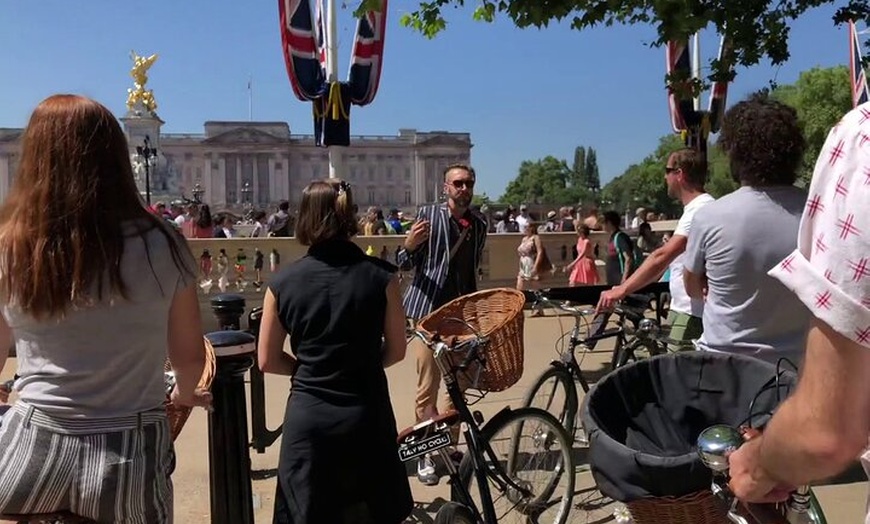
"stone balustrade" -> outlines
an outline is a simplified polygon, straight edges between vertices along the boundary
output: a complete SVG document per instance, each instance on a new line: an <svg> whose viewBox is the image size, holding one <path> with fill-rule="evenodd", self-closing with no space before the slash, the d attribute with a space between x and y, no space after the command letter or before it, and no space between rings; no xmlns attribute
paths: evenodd
<svg viewBox="0 0 870 524"><path fill-rule="evenodd" d="M305 255L307 248L298 243L295 238L235 238L231 239L190 239L189 243L196 259L207 249L212 257L214 285L207 294L217 294L217 257L220 249L224 249L230 261L230 269L228 275L230 282L227 292L240 292L244 294L256 292L252 283L256 280L254 270L255 250L259 249L264 255L264 266L261 277L266 284L272 275L270 268L270 255L274 249L279 254L281 265L289 263ZM490 234L487 238L482 264L479 285L480 289L502 286L515 286L518 269L517 248L523 236L519 234ZM540 235L547 252L557 271L544 280L546 287L567 286L567 276L560 270L572 260L572 248L576 243L576 233L545 233ZM398 235L358 237L353 239L360 247L392 262L405 237ZM235 286L236 273L233 267L239 248L245 253L246 259L244 279L247 283L242 291ZM599 254L603 258L608 236L604 233L592 233L591 240L599 245ZM603 260L598 260L599 273L603 282Z"/></svg>

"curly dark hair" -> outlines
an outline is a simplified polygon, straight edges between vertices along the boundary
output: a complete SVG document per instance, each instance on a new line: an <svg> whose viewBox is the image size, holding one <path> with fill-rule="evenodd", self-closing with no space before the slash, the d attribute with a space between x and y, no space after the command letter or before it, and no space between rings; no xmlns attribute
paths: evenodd
<svg viewBox="0 0 870 524"><path fill-rule="evenodd" d="M728 109L723 120L718 145L729 158L731 174L736 182L750 186L781 185L793 184L797 178L797 171L802 162L806 142L794 108L772 99L765 92L759 92Z"/></svg>

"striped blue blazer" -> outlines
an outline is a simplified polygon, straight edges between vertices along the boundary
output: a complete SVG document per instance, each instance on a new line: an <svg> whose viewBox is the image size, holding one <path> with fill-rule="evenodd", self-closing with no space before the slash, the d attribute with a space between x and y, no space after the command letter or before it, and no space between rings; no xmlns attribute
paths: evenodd
<svg viewBox="0 0 870 524"><path fill-rule="evenodd" d="M414 276L403 297L403 304L407 318L419 319L429 314L433 309L433 303L445 283L449 268L450 237L449 232L449 211L446 204L422 206L418 213L418 220L430 220L430 235L427 241L410 254L403 248L398 252L397 259L400 268L405 271L414 269ZM474 242L474 263L472 268L461 268L462 271L472 271L476 282L487 234L487 224L485 219L477 213L472 212L470 240Z"/></svg>

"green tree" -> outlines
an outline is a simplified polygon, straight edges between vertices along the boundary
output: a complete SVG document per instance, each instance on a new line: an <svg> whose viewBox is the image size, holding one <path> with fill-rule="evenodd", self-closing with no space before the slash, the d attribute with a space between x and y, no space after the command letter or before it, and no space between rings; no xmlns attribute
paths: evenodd
<svg viewBox="0 0 870 524"><path fill-rule="evenodd" d="M485 192L481 194L477 194L473 195L472 200L472 205L478 206L478 207L492 204L492 201Z"/></svg>
<svg viewBox="0 0 870 524"><path fill-rule="evenodd" d="M565 160L560 160L551 155L536 161L523 161L519 168L517 177L508 184L504 195L500 198L500 202L518 205L525 203L529 204L574 205L585 196L585 189L570 184L572 173Z"/></svg>
<svg viewBox="0 0 870 524"><path fill-rule="evenodd" d="M721 63L716 59L711 60L709 79L731 78L734 74L733 65L749 67L767 58L776 66L789 59L789 30L792 21L801 17L810 9L821 6L839 4L834 0L695 0L690 2L683 0L551 0L546 1L524 0L477 0L478 6L473 13L476 20L492 22L499 13L506 16L518 27L546 27L550 22L568 20L573 28L580 30L600 25L627 24L649 24L656 28L659 37L650 45L660 46L671 40L685 40L689 35L711 26L719 33L725 35L731 43L733 64ZM403 15L400 23L415 29L430 39L446 28L447 22L442 13L443 8L465 5L465 0L419 0L417 9ZM850 0L836 10L833 20L837 25L849 20L870 20L870 0ZM365 0L359 10L376 3L381 0Z"/></svg>
<svg viewBox="0 0 870 524"><path fill-rule="evenodd" d="M585 185L586 149L582 146L575 147L574 158L572 169L572 185L582 187Z"/></svg>
<svg viewBox="0 0 870 524"><path fill-rule="evenodd" d="M654 152L643 159L640 163L629 166L624 173L615 178L601 189L601 205L604 210L612 209L622 213L626 210L633 212L635 208L642 207L672 215L679 212L680 204L668 195L664 174L664 167L670 154L684 146L678 135L668 135L661 138L658 146Z"/></svg>
<svg viewBox="0 0 870 524"><path fill-rule="evenodd" d="M709 144L708 151L708 164L709 178L706 187L707 192L716 198L719 198L737 189L740 185L731 177L730 166L727 157L721 149L714 144Z"/></svg>
<svg viewBox="0 0 870 524"><path fill-rule="evenodd" d="M597 161L597 154L595 150L590 147L586 156L585 176L584 187L595 193L601 190L600 181L600 176Z"/></svg>
<svg viewBox="0 0 870 524"><path fill-rule="evenodd" d="M807 142L807 148L799 173L801 182L808 184L811 178L815 163L830 130L852 107L849 74L847 66L839 66L828 68L815 68L802 72L795 84L780 86L774 89L771 94L774 98L795 108Z"/></svg>

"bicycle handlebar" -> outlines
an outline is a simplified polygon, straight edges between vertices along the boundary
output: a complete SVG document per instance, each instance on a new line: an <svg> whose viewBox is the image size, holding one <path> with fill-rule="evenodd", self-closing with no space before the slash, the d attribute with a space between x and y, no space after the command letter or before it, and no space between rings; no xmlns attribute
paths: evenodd
<svg viewBox="0 0 870 524"><path fill-rule="evenodd" d="M573 306L566 305L564 300L555 300L548 297L543 290L534 290L535 304L541 304L570 313L576 317L580 317L589 315L593 315L597 312L595 308L580 308ZM618 302L614 305L613 310L619 315L629 315L633 313L637 315L643 316L640 310L640 306L633 305L628 303L632 301L637 302L648 302L650 297L646 295L631 294L627 296L622 300Z"/></svg>
<svg viewBox="0 0 870 524"><path fill-rule="evenodd" d="M746 517L748 516L763 524L802 524L809 521L807 516L810 502L809 486L798 487L781 506L765 504L741 504L728 487L728 455L739 448L746 441L740 431L728 425L715 425L704 430L697 439L697 451L703 463L713 471L713 480L711 488L714 494L728 505L728 517L734 524L750 524Z"/></svg>

